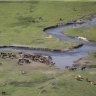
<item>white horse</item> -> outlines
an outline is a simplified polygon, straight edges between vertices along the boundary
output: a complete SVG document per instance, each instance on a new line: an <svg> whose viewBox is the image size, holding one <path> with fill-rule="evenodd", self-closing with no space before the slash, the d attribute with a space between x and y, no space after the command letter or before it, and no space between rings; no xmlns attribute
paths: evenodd
<svg viewBox="0 0 96 96"><path fill-rule="evenodd" d="M88 41L88 39L84 37L76 37L79 39L86 41Z"/></svg>
<svg viewBox="0 0 96 96"><path fill-rule="evenodd" d="M49 37L45 37L48 38L52 38L52 35L47 36Z"/></svg>

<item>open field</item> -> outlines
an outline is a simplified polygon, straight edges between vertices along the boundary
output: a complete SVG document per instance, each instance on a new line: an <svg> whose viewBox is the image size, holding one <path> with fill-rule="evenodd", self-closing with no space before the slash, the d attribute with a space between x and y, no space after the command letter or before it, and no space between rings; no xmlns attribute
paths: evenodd
<svg viewBox="0 0 96 96"><path fill-rule="evenodd" d="M53 2L35 1L34 1L30 3L26 2L24 3L16 2L12 3L4 2L0 2L0 39L0 45L16 45L14 44L21 45L25 45L35 47L39 47L60 48L64 48L76 45L71 42L65 41L60 41L54 37L50 38L45 38L49 36L41 30L43 30L43 28L60 23L64 23L71 20L87 15L92 14L96 12L96 3L94 2L73 2L57 2L59 1ZM62 18L62 21L60 21L60 18Z"/></svg>
<svg viewBox="0 0 96 96"><path fill-rule="evenodd" d="M52 2L46 1L41 1L23 2L19 2L15 1L17 2L0 2L0 45L20 45L32 47L57 48L62 49L71 47L77 44L67 41L60 41L56 38L54 37L50 38L49 39L47 34L42 31L43 29L44 28L55 25L68 22L69 21L80 18L80 17L85 16L96 13L96 2L66 2L50 1ZM75 71L64 69L59 69L54 66L50 66L45 64L32 61L30 64L26 63L25 62L22 66L17 63L17 59L3 58L0 57L0 96L96 96L96 68L86 69L82 71L80 70L73 70ZM95 26L91 26L93 27L86 27L78 29L70 29L63 31L67 34L74 36L83 36L89 39L90 40L96 40L96 37ZM95 64L96 53L90 53L90 56L86 59L90 59L90 64ZM16 54L21 51L5 51L0 50L0 52L11 52ZM81 74L82 80L77 80L76 77ZM78 34L76 33L78 30ZM91 34L90 36L88 35Z"/></svg>
<svg viewBox="0 0 96 96"><path fill-rule="evenodd" d="M37 63L33 62L29 64L18 65L16 62L16 59L12 59L6 58L8 59L1 59L0 57L0 96L2 96L2 92L6 92L5 95L8 96L27 96L65 96L63 95L72 96L95 96L96 94L96 85L91 84L90 82L86 82L86 78L87 78L92 81L96 81L96 69L87 69L83 71L70 71L62 69L57 69L54 67L46 66L45 64ZM76 80L75 78L77 75L81 75L84 79L81 81ZM14 52L15 54L17 53L15 52Z"/></svg>
<svg viewBox="0 0 96 96"><path fill-rule="evenodd" d="M74 28L70 29L72 28L68 29L66 29L62 32L64 32L64 34L66 34L73 37L80 37L78 36L84 37L91 41L96 41L96 26L91 26L89 27Z"/></svg>

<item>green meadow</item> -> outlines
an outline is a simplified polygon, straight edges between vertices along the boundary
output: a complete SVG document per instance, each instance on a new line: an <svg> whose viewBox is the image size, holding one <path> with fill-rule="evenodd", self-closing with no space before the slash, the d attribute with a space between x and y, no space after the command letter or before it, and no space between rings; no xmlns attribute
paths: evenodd
<svg viewBox="0 0 96 96"><path fill-rule="evenodd" d="M96 26L89 26L91 27L86 27L76 28L70 29L72 28L68 29L65 29L63 32L63 33L73 37L78 37L79 36L84 37L91 41L96 41Z"/></svg>
<svg viewBox="0 0 96 96"><path fill-rule="evenodd" d="M92 14L96 12L96 3L94 2L66 2L60 1L62 2L57 1L53 2L55 1L48 2L50 1L33 1L29 2L0 2L0 40L0 45L23 45L33 47L40 47L59 48L63 48L63 49L67 47L68 48L76 44L71 42L65 41L60 41L54 37L50 38L46 38L49 36L41 30L43 30L43 28L58 24L62 23L66 23L68 21L76 19L86 15ZM60 21L60 18L62 18L62 21Z"/></svg>
<svg viewBox="0 0 96 96"><path fill-rule="evenodd" d="M86 82L86 78L87 78L92 81L96 81L96 68L91 69L87 69L83 71L70 71L62 69L55 69L57 68L47 66L44 64L32 62L31 64L27 64L19 65L15 62L17 62L14 58L13 60L7 59L0 59L0 96L63 96L67 95L68 96L95 96L96 94L96 85L91 84L90 82ZM81 75L84 79L81 81L76 80L75 77L79 75ZM1 94L1 92L6 92L6 94L4 95Z"/></svg>
<svg viewBox="0 0 96 96"><path fill-rule="evenodd" d="M47 34L43 32L43 28L44 28L55 25L65 23L72 20L77 19L83 16L85 16L96 13L96 3L95 1L91 2L82 2L78 0L75 0L78 2L72 2L69 0L67 0L71 2L58 1L49 1L51 0L45 1L32 1L28 2L25 0L26 2L23 1L21 2L13 0L16 2L8 2L0 1L0 45L19 45L32 47L51 48L61 48L59 49L69 48L78 44L67 41L59 41L56 37L48 38L48 34ZM92 81L96 81L96 68L88 69L87 69L83 71L79 70L80 71L71 71L63 69L59 69L54 66L48 66L44 64L33 62L29 64L18 65L17 63L17 59L10 59L8 58L4 59L0 58L0 96L96 96L96 85L91 84L90 82L86 82L87 78ZM64 30L64 34L65 33L72 36L83 36L87 38L89 39L87 40L96 40L96 37L95 26L90 26L92 27L77 28ZM81 81L76 80L75 77L79 75L80 75L82 76L83 80ZM94 53L90 53L92 57L92 60L96 58ZM19 52L10 50L8 52L11 52L16 54ZM1 50L0 52L7 52L5 51ZM62 21L60 19L61 17ZM6 93L1 93L4 92Z"/></svg>

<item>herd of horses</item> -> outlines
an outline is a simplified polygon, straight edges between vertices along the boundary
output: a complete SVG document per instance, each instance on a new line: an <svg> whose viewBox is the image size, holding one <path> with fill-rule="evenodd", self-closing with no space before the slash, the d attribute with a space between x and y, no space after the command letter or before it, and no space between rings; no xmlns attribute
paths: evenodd
<svg viewBox="0 0 96 96"><path fill-rule="evenodd" d="M35 62L42 63L47 65L54 66L55 64L53 61L52 57L50 56L44 56L37 54L39 55L35 54L29 54L21 52L15 53L9 52L11 53L7 52L0 52L0 58L4 59L8 58L12 59L16 59L18 65L29 64L33 62ZM65 66L65 69L72 70L73 71L79 69L77 67L71 66L73 67L69 66ZM86 69L86 66L82 66L81 69L82 70ZM1 63L0 62L0 64L1 64Z"/></svg>
<svg viewBox="0 0 96 96"><path fill-rule="evenodd" d="M45 56L33 54L27 54L20 52L17 53L19 54L10 53L12 52L8 53L7 52L5 53L6 52L1 52L0 54L0 58L7 59L5 58L16 59L17 60L17 64L21 65L25 64L29 64L33 62L32 61L46 64L47 65L54 65L55 63L53 61L51 56Z"/></svg>
<svg viewBox="0 0 96 96"><path fill-rule="evenodd" d="M67 69L71 71L79 70L83 70L82 71L86 69L88 67L86 66L76 66L78 67L72 66L65 66L65 69Z"/></svg>

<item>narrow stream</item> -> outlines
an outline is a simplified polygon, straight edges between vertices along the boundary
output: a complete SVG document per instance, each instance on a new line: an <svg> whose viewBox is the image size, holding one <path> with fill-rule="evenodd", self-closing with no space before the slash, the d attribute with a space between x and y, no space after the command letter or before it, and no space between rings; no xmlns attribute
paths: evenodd
<svg viewBox="0 0 96 96"><path fill-rule="evenodd" d="M81 24L74 24L62 26L59 26L55 28L51 28L44 31L45 32L50 35L54 36L60 40L65 40L73 42L77 42L85 44L84 45L84 46L80 48L72 50L73 51L63 52L49 52L41 51L33 50L18 48L8 47L10 48L0 48L0 50L20 50L25 52L37 54L41 54L46 56L50 56L48 55L52 56L53 60L53 62L57 63L54 65L57 66L59 68L64 68L66 66L72 66L73 63L80 58L85 57L89 54L87 53L91 51L96 51L96 43L88 42L82 40L78 40L80 39L70 37L65 34L62 34L61 31L68 28L78 28L86 26L91 26L96 25L96 18L94 19L91 20L91 21Z"/></svg>

